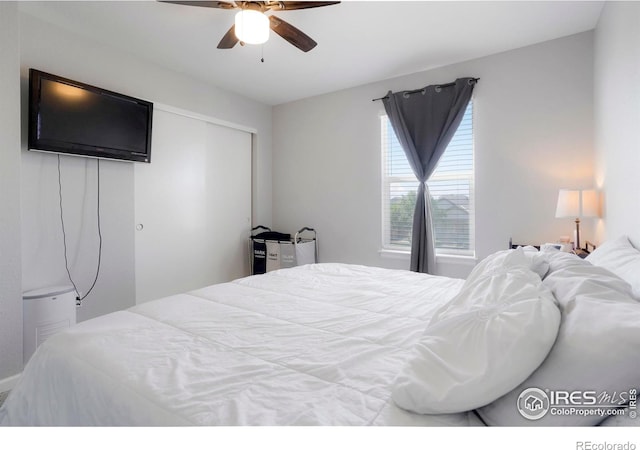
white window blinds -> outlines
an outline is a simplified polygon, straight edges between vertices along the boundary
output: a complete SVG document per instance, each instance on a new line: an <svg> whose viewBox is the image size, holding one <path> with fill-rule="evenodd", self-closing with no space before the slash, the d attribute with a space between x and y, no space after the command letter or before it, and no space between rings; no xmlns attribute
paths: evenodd
<svg viewBox="0 0 640 450"><path fill-rule="evenodd" d="M474 255L474 240L473 149L473 107L471 101L465 112L462 122L444 153L436 169L428 181L431 199L434 238L437 254ZM383 188L382 198L383 224L383 248L393 250L410 250L412 225L418 183L408 163L387 116L381 116Z"/></svg>

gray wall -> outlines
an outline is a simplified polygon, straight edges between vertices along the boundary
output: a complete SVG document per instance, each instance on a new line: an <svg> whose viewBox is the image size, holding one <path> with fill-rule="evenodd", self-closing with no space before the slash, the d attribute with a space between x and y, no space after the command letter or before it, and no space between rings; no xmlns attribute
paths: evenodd
<svg viewBox="0 0 640 450"><path fill-rule="evenodd" d="M26 119L28 88L28 71L31 67L131 95L257 130L253 143L252 170L253 220L257 223L271 224L271 107L223 90L66 31L18 11L15 3L0 2L2 47L0 72L2 97L0 142L2 152L0 157L2 226L0 237L2 273L0 320L0 381L22 371L22 291L51 285L68 284L62 253L59 219L54 214L57 207L57 173L55 156L26 151ZM95 289L78 313L78 319L83 320L135 304L134 241L134 171L131 163L103 161L101 165L103 236L103 267ZM65 157L63 161L64 183L74 194L68 198L71 215L86 216L86 222L80 226L76 237L83 242L70 255L82 269L78 277L86 287L94 274L96 251L94 226L89 220L95 207L95 160ZM21 234L25 239L21 249Z"/></svg>
<svg viewBox="0 0 640 450"><path fill-rule="evenodd" d="M20 203L20 117L18 113L20 109L20 95L19 84L20 70L19 47L19 33L17 3L11 2L0 2L0 95L2 105L0 109L0 381L22 371L22 349L21 252Z"/></svg>
<svg viewBox="0 0 640 450"><path fill-rule="evenodd" d="M640 248L640 135L638 131L640 120L640 2L606 2L595 35L595 101L597 164L596 181L605 191L603 225L598 231L602 240L615 238L620 235L629 235L636 246Z"/></svg>
<svg viewBox="0 0 640 450"><path fill-rule="evenodd" d="M466 76L481 77L474 93L474 106L476 213L476 257L480 259L506 246L510 236L517 242L544 243L572 233L573 221L554 218L558 188L590 187L593 182L593 32L576 35L424 72L384 81L274 107L274 156L273 160L274 218L279 229L292 230L304 225L318 228L321 260L408 269L408 257L391 258L381 254L381 169L379 115L384 112L382 104L371 100L385 95L387 91L413 89ZM465 277L476 260L438 258L438 274ZM585 220L583 236L592 239L592 224Z"/></svg>
<svg viewBox="0 0 640 450"><path fill-rule="evenodd" d="M270 176L271 108L203 83L76 35L22 13L20 45L23 105L28 99L28 69L32 67L126 94L243 125L257 130L256 161L254 185L256 189L256 221L271 222ZM134 169L131 163L105 161L101 163L102 175L103 264L96 288L78 311L78 319L82 320L135 305L134 222ZM23 286L25 290L68 283L62 257L62 243L57 208L57 161L54 155L26 151L26 111L22 113L23 124L22 137L23 235L37 238L26 243L23 252ZM79 268L74 274L86 290L94 277L97 251L95 226L93 222L95 207L95 161L82 158L63 157L64 182L68 187L69 196L68 209L73 221L73 215L84 217L69 239L81 243L70 250L73 266ZM81 209L74 214L73 207Z"/></svg>

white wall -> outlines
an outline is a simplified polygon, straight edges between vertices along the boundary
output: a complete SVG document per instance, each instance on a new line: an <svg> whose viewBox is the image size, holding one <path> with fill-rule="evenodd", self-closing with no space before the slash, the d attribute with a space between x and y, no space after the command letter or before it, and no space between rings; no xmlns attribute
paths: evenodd
<svg viewBox="0 0 640 450"><path fill-rule="evenodd" d="M278 230L293 230L305 224L318 228L321 260L367 264L388 267L408 268L408 258L390 259L379 254L381 235L381 170L379 116L383 109L382 103L370 101L386 94L388 90L398 91L452 81L461 76L481 77L474 94L475 120L476 208L476 250L478 259L506 246L510 236L517 242L534 243L554 241L561 235L572 234L573 221L554 218L558 188L589 187L593 182L593 32L576 35L462 63L277 106L274 110L273 190L274 220ZM472 266L446 263L441 260L438 264L439 274L464 277ZM592 238L592 225L585 220L583 236Z"/></svg>
<svg viewBox="0 0 640 450"><path fill-rule="evenodd" d="M599 232L601 240L614 238L623 234L629 235L636 246L640 248L640 157L640 135L638 131L640 122L640 2L606 2L595 35L595 101L597 165L596 180L605 192L603 227Z"/></svg>
<svg viewBox="0 0 640 450"><path fill-rule="evenodd" d="M26 151L26 113L28 68L35 68L134 96L245 126L257 130L254 148L253 167L254 222L271 223L271 107L244 98L86 39L21 13L20 55L23 114L22 144L23 232L25 245L22 266L24 290L66 283L57 202L56 156ZM134 235L134 172L132 163L102 161L101 165L103 238L103 257L101 274L93 294L87 298L78 313L78 319L83 320L135 304ZM91 284L95 269L96 248L95 213L95 160L63 156L63 181L65 185L65 200L70 216L69 251L77 278L85 289Z"/></svg>
<svg viewBox="0 0 640 450"><path fill-rule="evenodd" d="M0 298L0 386L3 380L22 371L22 302L21 269L20 188L20 117L18 113L20 109L20 99L19 78L20 74L19 43L19 29L17 4L13 2L0 2L0 96L2 100L0 110Z"/></svg>

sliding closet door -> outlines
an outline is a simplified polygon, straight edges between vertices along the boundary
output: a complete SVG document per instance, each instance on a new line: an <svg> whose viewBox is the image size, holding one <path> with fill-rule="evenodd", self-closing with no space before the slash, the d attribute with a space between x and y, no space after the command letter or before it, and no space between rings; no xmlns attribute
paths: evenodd
<svg viewBox="0 0 640 450"><path fill-rule="evenodd" d="M157 109L154 112L151 164L135 164L136 249L136 302L138 303L238 278L249 274L247 240L250 232L251 196L251 133L217 125L198 119Z"/></svg>

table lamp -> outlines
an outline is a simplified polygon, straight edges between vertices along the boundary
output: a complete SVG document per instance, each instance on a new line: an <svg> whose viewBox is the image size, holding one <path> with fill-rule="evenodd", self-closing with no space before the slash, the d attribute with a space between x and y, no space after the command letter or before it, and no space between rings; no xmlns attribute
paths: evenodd
<svg viewBox="0 0 640 450"><path fill-rule="evenodd" d="M593 189L580 190L560 189L559 191L555 218L560 218L575 217L576 230L575 231L575 248L580 250L580 218L589 217L595 217L599 216L598 200L599 196L597 191Z"/></svg>

